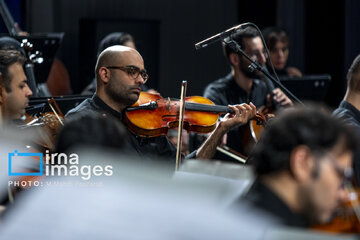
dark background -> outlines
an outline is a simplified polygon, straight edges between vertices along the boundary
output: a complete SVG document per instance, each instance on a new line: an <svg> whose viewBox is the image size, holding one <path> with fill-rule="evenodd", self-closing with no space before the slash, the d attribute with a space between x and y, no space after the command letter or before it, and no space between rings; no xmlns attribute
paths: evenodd
<svg viewBox="0 0 360 240"><path fill-rule="evenodd" d="M345 77L347 70L355 56L360 53L360 1L354 0L315 1L305 0L227 0L223 1L207 0L131 0L6 0L14 19L19 22L22 28L30 33L53 32L64 32L65 36L57 56L63 61L69 72L74 93L78 93L86 86L93 76L97 44L106 34L115 31L125 31L133 35L138 49L143 56L150 78L148 85L156 89L164 96L176 97L180 95L180 84L182 80L188 80L188 95L201 95L204 88L208 83L224 75L230 70L222 55L219 43L197 51L193 48L195 43L235 25L245 22L253 22L262 29L268 26L277 25L287 29L292 39L289 62L307 74L316 74L329 73L333 78L324 102L334 108L343 97L346 85ZM7 31L2 27L2 33Z"/></svg>

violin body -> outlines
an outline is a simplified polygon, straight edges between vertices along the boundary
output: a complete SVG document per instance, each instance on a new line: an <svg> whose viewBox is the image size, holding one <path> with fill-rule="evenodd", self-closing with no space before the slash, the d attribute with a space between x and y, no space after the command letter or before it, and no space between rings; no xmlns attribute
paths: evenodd
<svg viewBox="0 0 360 240"><path fill-rule="evenodd" d="M339 233L360 233L360 220L358 215L360 212L359 204L360 202L359 195L360 197L360 189L352 187L352 183L344 186L347 188L348 194L347 200L345 202L341 203L337 210L334 214L333 219L329 223L313 225L311 228L317 230L328 232Z"/></svg>
<svg viewBox="0 0 360 240"><path fill-rule="evenodd" d="M143 92L141 92L139 99L132 107L135 108L142 105L147 104L150 102L156 104L156 108L152 109L141 109L139 108L134 111L130 110L126 111L124 120L130 131L137 135L144 137L153 137L163 135L167 135L168 129L177 128L179 119L180 103L179 101L162 98L159 94L154 94ZM187 97L185 100L184 129L194 132L201 133L207 133L213 131L215 128L220 112L207 112L205 109L209 107L216 107L209 99L199 96L194 96L192 97Z"/></svg>
<svg viewBox="0 0 360 240"><path fill-rule="evenodd" d="M261 136L264 129L266 125L269 120L275 117L275 115L273 114L269 114L257 113L255 119L250 120L249 125L251 136L255 143L257 143Z"/></svg>
<svg viewBox="0 0 360 240"><path fill-rule="evenodd" d="M27 147L28 151L36 153L43 153L43 162L45 163L46 159L45 154L46 150L52 151L54 148L55 140L64 117L62 113L58 107L54 99L47 100L49 105L54 104L57 109L58 113L53 112L37 113L37 116L32 116L28 114L25 114L26 118L25 125L21 127L24 131L29 130L34 131L37 136L32 142L28 143ZM31 182L43 180L44 176L22 176L17 179L17 181L27 183L21 186L21 189L25 189L31 186ZM23 169L22 172L33 172L33 170L29 169ZM38 161L35 157L34 161Z"/></svg>

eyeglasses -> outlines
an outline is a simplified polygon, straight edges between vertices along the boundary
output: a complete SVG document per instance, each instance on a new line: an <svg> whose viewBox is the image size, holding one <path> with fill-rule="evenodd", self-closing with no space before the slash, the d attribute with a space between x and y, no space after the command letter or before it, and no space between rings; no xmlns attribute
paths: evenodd
<svg viewBox="0 0 360 240"><path fill-rule="evenodd" d="M341 179L345 181L350 181L353 175L353 171L352 168L345 168L345 169L340 167L337 163L331 160L331 164L334 169L339 177Z"/></svg>
<svg viewBox="0 0 360 240"><path fill-rule="evenodd" d="M343 188L347 182L351 182L351 181L353 174L353 169L349 167L345 168L340 167L336 160L336 158L331 154L328 153L324 155L328 157L329 158L327 158L333 168L341 181L342 181L341 188Z"/></svg>
<svg viewBox="0 0 360 240"><path fill-rule="evenodd" d="M262 58L262 54L266 59L268 57L267 52L266 53L265 48L262 52L258 50L250 51L245 51L249 56L250 57L253 59L260 59Z"/></svg>
<svg viewBox="0 0 360 240"><path fill-rule="evenodd" d="M148 81L149 76L144 68L144 70L139 70L141 69L135 66L123 66L125 67L117 66L108 66L105 68L112 69L117 69L125 72L134 79L138 78L138 77L140 74L144 81L144 83Z"/></svg>

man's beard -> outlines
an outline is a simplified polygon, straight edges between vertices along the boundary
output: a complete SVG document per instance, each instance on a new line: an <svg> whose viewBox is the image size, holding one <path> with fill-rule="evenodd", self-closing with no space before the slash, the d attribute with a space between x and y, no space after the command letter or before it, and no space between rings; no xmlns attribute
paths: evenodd
<svg viewBox="0 0 360 240"><path fill-rule="evenodd" d="M303 187L299 189L298 197L298 201L302 202L301 203L300 211L299 215L311 225L316 224L323 224L330 221L332 218L332 216L329 216L329 219L322 219L323 211L318 209L320 207L316 205L315 200L313 197L315 195L313 191L315 191L314 190L308 187Z"/></svg>
<svg viewBox="0 0 360 240"><path fill-rule="evenodd" d="M132 105L137 101L139 96L135 99L136 98L130 98L130 96L126 95L125 90L126 89L117 89L118 86L114 86L110 81L108 85L106 86L105 87L105 91L106 93L113 101L126 106L130 106Z"/></svg>

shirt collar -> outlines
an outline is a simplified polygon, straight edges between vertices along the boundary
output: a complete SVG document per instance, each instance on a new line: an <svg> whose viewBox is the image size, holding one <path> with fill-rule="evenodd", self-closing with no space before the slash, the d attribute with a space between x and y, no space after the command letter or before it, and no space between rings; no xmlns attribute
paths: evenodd
<svg viewBox="0 0 360 240"><path fill-rule="evenodd" d="M102 112L107 113L113 116L118 119L122 119L122 113L115 110L105 103L100 97L96 95L96 92L92 97L92 99L95 104Z"/></svg>
<svg viewBox="0 0 360 240"><path fill-rule="evenodd" d="M350 103L344 100L342 100L339 106L340 107L350 110L355 114L357 119L360 119L360 111L354 106Z"/></svg>

